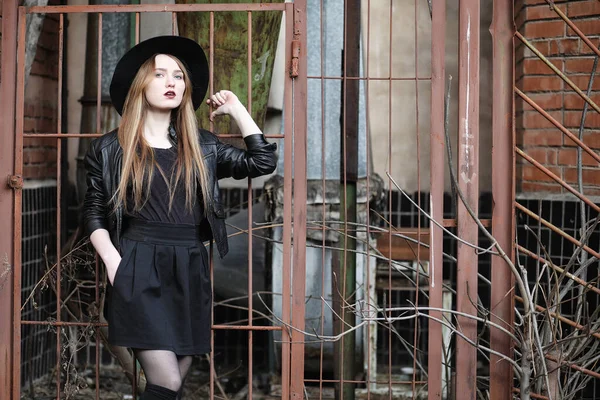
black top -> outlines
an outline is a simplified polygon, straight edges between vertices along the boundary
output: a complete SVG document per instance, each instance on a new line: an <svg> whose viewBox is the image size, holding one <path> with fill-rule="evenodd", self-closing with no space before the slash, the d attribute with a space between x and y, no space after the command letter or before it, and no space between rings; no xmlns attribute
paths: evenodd
<svg viewBox="0 0 600 400"><path fill-rule="evenodd" d="M203 210L201 198L196 198L191 214L186 206L186 198L183 178L178 182L171 210L169 212L169 203L170 197L168 184L161 174L157 166L155 166L148 199L139 212L132 212L131 209L134 202L131 193L128 193L128 197L127 202L129 210L126 211L126 216L132 217L154 222L163 222L177 224L191 224L198 225L202 222L203 216ZM177 157L176 147L175 146L166 149L160 148L154 148L155 160L162 170L167 180L171 178L172 173L175 168L175 164Z"/></svg>

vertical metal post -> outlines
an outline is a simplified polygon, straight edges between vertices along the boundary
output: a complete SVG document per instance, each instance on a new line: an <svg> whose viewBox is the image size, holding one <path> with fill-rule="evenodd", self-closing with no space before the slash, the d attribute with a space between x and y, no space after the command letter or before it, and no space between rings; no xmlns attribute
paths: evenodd
<svg viewBox="0 0 600 400"><path fill-rule="evenodd" d="M306 236L307 183L306 179L307 129L307 68L306 45L307 37L306 0L295 0L294 5L294 28L293 39L300 42L300 55L298 61L299 76L294 80L293 95L293 148L294 152L293 167L294 174L293 187L293 216L294 226L293 248L292 313L292 323L296 329L292 330L291 359L291 367L290 398L294 400L304 399L304 335L299 331L304 330L305 322Z"/></svg>
<svg viewBox="0 0 600 400"><path fill-rule="evenodd" d="M337 310L343 319L334 324L336 335L344 332L348 326L355 326L356 318L353 312L342 305L355 302L354 296L356 285L356 231L357 209L356 204L358 169L358 146L359 84L360 48L360 41L361 5L360 0L345 1L343 69L342 84L342 124L340 146L341 161L340 190L340 220L344 225L343 252L339 266L338 275L339 291L341 298L337 299ZM334 344L334 368L335 380L340 382L336 386L335 395L337 399L354 400L355 384L346 382L355 380L355 371L356 359L355 355L356 333L353 331L344 335L341 340ZM334 298L340 296L334 288Z"/></svg>
<svg viewBox="0 0 600 400"><path fill-rule="evenodd" d="M463 192L466 205L459 199L457 216L458 236L464 240L474 244L478 243L478 227L467 210L468 206L477 217L478 209L479 187L479 81L480 31L479 25L480 17L480 3L476 0L461 0L459 8L459 85L458 172L457 176L459 188ZM459 312L476 316L478 256L474 249L462 243L457 243L457 308ZM476 399L476 384L477 350L464 339L457 337L456 348L456 359L461 361L456 363L456 395L465 400ZM457 318L459 328L466 337L475 342L477 341L477 325L474 320L464 317Z"/></svg>
<svg viewBox="0 0 600 400"><path fill-rule="evenodd" d="M507 254L514 260L514 212L515 178L514 174L513 149L514 142L512 121L513 109L513 0L495 0L493 6L493 17L491 30L493 49L492 73L493 77L492 134L493 143L492 160L492 191L494 207L492 217L492 234ZM491 321L512 331L514 299L514 278L508 265L498 256L493 256L491 267ZM490 400L510 399L512 395L512 369L509 363L492 354L490 358ZM491 329L490 334L491 349L499 353L512 357L512 344L509 337L496 329Z"/></svg>
<svg viewBox="0 0 600 400"><path fill-rule="evenodd" d="M252 265L253 255L252 251L253 243L253 218L252 179L248 178L248 241L247 245L248 253L248 324L251 328L253 325L253 270ZM248 111L252 116L252 53L253 55L252 42L253 35L252 28L252 11L247 13L247 80L247 107ZM248 398L252 400L253 386L253 332L250 328L248 331Z"/></svg>
<svg viewBox="0 0 600 400"><path fill-rule="evenodd" d="M445 46L446 14L446 6L444 1L432 3L431 75L430 150L430 201L432 218L439 223L443 223L444 173L445 167L443 161L445 157L444 136ZM428 351L428 400L442 400L442 370L443 366L442 325L430 319L429 326ZM430 226L429 281L429 306L441 309L443 305L442 298L443 264L442 252L443 248L443 231L432 222ZM430 311L430 316L442 321L442 313L437 311Z"/></svg>
<svg viewBox="0 0 600 400"><path fill-rule="evenodd" d="M293 156L292 111L285 114L284 125L284 190L283 243L282 296L282 319L287 323L291 323L291 303L290 292L291 273L292 221L292 162ZM282 400L290 400L291 362L291 335L289 329L282 329L281 363L282 367ZM292 70L292 39L294 35L293 24L294 18L293 3L287 3L285 17L286 23L286 42L289 46L286 52L286 65ZM293 82L291 76L286 76L284 92L284 110L293 110Z"/></svg>
<svg viewBox="0 0 600 400"><path fill-rule="evenodd" d="M14 174L15 142L16 83L17 39L17 1L3 1L2 6L2 42L0 90L2 100L0 108L2 140L3 144L0 148L0 180L4 180L0 185L0 215L9 216L14 214L14 190L8 183L8 177ZM13 285L14 268L15 264L13 226L9 222L0 233L0 357L3 361L0 365L0 398L9 399L13 394L13 382L18 395L19 386L18 382L14 382L13 372L19 368L18 358L15 364L13 332L13 323L16 316L13 311L19 308L14 306L15 299L20 299L20 293L15 295Z"/></svg>

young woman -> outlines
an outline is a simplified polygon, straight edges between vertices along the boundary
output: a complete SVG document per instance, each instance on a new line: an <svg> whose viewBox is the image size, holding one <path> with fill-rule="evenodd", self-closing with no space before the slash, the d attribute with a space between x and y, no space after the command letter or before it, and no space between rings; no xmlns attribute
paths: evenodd
<svg viewBox="0 0 600 400"><path fill-rule="evenodd" d="M219 199L218 179L228 177L239 179L272 173L276 165L275 145L267 142L256 124L234 93L224 90L211 95L207 102L214 110L211 116L228 115L238 124L248 150L242 150L222 143L209 132L198 128L195 113L203 101L208 85L208 65L202 48L192 40L176 36L161 36L142 42L126 53L116 66L110 88L111 100L122 119L118 129L92 141L85 160L88 186L84 207L84 221L94 247L104 263L110 284L107 299L107 314L110 344L132 348L148 379L143 399L176 399L194 356L210 352L210 331L212 304L208 257L203 241L213 239L222 258L228 251L223 209Z"/></svg>

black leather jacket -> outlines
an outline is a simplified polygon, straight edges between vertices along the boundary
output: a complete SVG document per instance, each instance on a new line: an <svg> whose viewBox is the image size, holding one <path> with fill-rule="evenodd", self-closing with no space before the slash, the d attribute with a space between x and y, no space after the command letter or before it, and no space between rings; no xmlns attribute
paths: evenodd
<svg viewBox="0 0 600 400"><path fill-rule="evenodd" d="M249 135L244 140L248 150L243 150L221 142L210 132L199 129L199 139L208 174L209 184L212 189L212 194L204 223L208 225L201 228L201 241L214 239L221 258L228 252L227 235L224 221L225 215L220 199L218 180L222 178L231 177L238 179L261 176L273 172L277 163L276 144L268 143L262 134ZM84 202L83 221L88 234L100 228L107 229L113 243L118 250L122 231L123 210L121 205L114 213L109 201L115 193L120 181L122 166L122 150L115 130L92 141L85 159L87 174L87 190Z"/></svg>

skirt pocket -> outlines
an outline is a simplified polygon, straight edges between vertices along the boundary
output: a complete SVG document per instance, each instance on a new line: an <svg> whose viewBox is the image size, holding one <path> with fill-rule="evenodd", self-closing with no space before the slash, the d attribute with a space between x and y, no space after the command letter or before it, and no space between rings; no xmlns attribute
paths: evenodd
<svg viewBox="0 0 600 400"><path fill-rule="evenodd" d="M134 253L135 243L129 243L129 241L123 238L121 243L122 257L120 261L116 271L112 286L116 289L120 284L124 270L126 269L130 261L132 253Z"/></svg>

